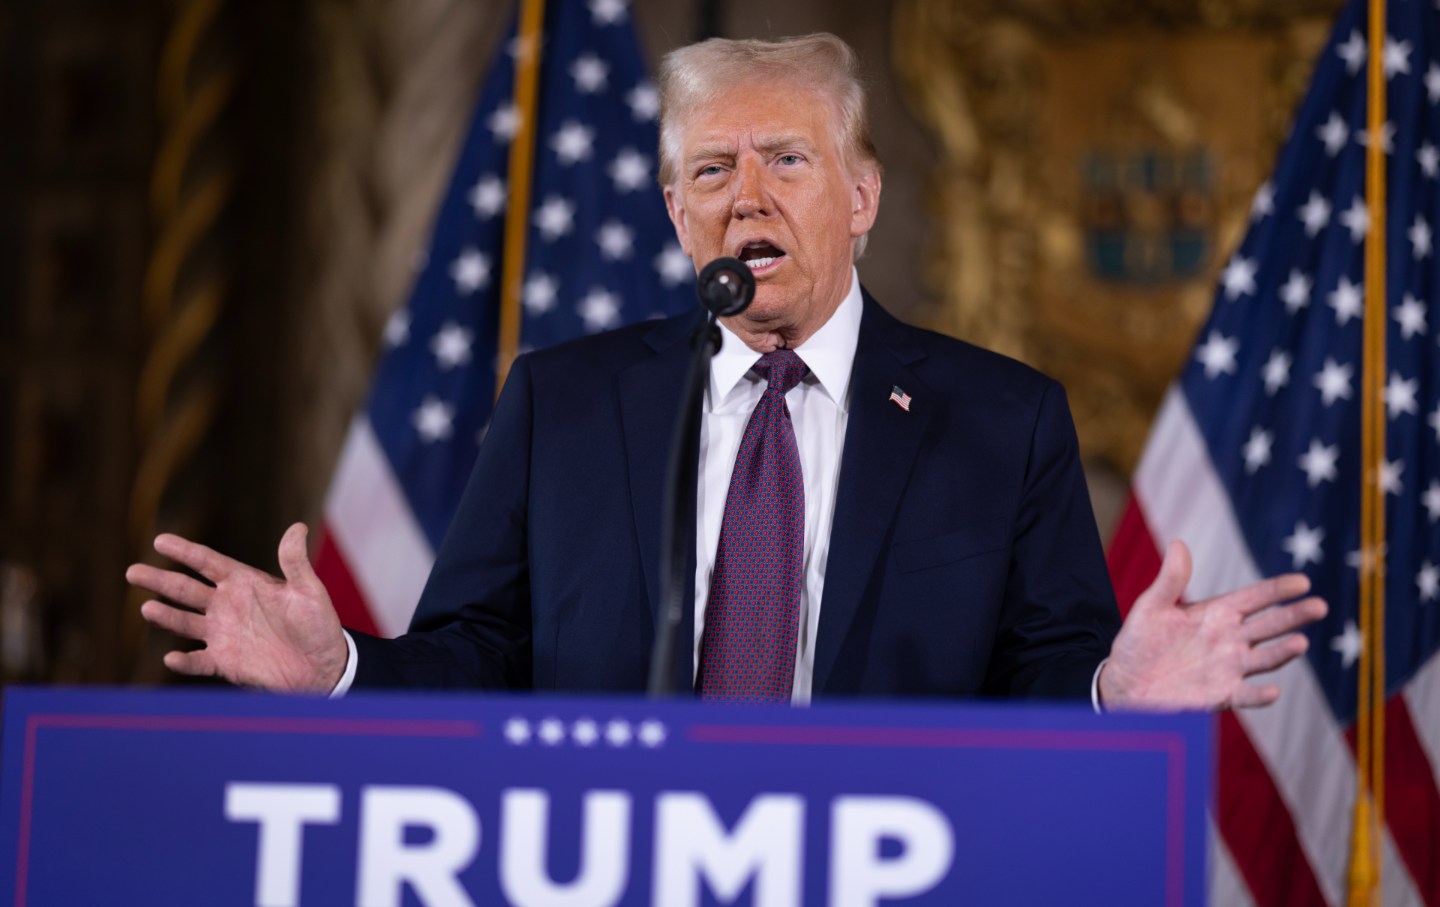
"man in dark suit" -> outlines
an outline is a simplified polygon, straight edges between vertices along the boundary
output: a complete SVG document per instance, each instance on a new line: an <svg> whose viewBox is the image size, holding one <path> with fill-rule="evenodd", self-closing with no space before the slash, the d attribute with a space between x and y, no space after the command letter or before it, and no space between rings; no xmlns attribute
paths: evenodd
<svg viewBox="0 0 1440 907"><path fill-rule="evenodd" d="M1063 393L1056 383L1011 360L897 322L860 288L854 266L878 209L882 181L849 48L831 35L776 42L709 41L670 54L662 69L661 181L681 245L697 263L728 255L745 259L758 283L752 307L724 321L725 342L712 367L701 431L693 596L675 679L709 698L807 699L830 695L981 695L1083 697L1111 706L1221 707L1265 704L1279 694L1247 680L1303 653L1306 639L1294 631L1325 613L1318 599L1272 609L1305 593L1303 576L1285 576L1203 603L1179 605L1190 568L1183 546L1173 545L1159 576L1120 633ZM636 691L644 688L656 619L663 466L695 319L681 318L567 344L520 359L510 374L470 484L406 636L391 642L343 632L304 554L304 527L292 527L281 543L282 582L175 536L161 536L155 547L210 579L213 585L137 564L128 578L192 610L147 601L145 618L207 647L166 657L172 669L273 688L322 691L374 685Z"/></svg>

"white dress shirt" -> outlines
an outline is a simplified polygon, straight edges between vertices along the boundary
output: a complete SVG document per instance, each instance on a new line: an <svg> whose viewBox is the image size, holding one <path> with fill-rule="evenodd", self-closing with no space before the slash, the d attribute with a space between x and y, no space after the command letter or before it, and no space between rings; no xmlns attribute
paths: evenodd
<svg viewBox="0 0 1440 907"><path fill-rule="evenodd" d="M804 484L804 557L792 701L803 704L811 699L815 647L840 467L840 458L848 417L849 387L863 309L858 277L853 267L849 290L832 317L794 351L811 371L785 397L795 432ZM698 672L706 606L729 482L743 433L767 383L751 368L761 357L722 324L722 346L712 361L700 432L696 546L694 664Z"/></svg>

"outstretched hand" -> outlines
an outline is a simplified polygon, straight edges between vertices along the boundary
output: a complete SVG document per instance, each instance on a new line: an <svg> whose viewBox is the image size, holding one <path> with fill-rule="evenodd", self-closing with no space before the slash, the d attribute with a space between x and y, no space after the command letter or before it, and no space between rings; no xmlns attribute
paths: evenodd
<svg viewBox="0 0 1440 907"><path fill-rule="evenodd" d="M289 692L330 692L343 674L349 653L341 626L325 588L311 566L306 551L307 528L298 522L286 531L278 547L283 580L176 535L164 534L155 539L155 550L205 577L213 586L181 573L143 564L132 565L125 574L130 583L185 607L151 599L141 606L141 615L149 622L176 635L204 643L204 648L192 652L170 651L163 659L168 668L182 674L221 677L235 684Z"/></svg>
<svg viewBox="0 0 1440 907"><path fill-rule="evenodd" d="M1196 604L1181 601L1191 576L1191 555L1183 543L1172 540L1156 580L1135 602L1099 675L1100 699L1107 709L1218 709L1266 706L1278 699L1281 691L1274 684L1254 683L1249 678L1277 669L1307 651L1308 639L1298 631L1326 615L1326 603L1314 596L1294 601L1309 592L1310 582L1303 574L1284 574Z"/></svg>

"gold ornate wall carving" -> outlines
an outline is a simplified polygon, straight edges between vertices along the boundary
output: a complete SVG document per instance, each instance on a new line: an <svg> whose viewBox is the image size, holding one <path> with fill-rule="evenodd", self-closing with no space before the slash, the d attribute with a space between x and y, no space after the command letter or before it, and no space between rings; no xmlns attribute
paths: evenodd
<svg viewBox="0 0 1440 907"><path fill-rule="evenodd" d="M1066 383L1088 462L1129 473L1143 444L1151 417L1209 308L1215 277L1244 229L1252 194L1267 175L1339 4L1334 0L902 0L896 5L893 55L899 80L914 110L936 135L942 151L930 195L938 228L929 274L942 299L930 326L1026 360Z"/></svg>

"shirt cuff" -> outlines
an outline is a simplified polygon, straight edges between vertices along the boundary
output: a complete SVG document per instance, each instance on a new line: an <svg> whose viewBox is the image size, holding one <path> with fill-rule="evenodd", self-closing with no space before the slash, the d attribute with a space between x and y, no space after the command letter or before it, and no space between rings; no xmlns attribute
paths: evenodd
<svg viewBox="0 0 1440 907"><path fill-rule="evenodd" d="M356 674L358 658L358 652L352 636L346 631L342 629L347 645L347 661L345 669L340 679L330 693L328 698L341 698L348 692L353 684Z"/></svg>
<svg viewBox="0 0 1440 907"><path fill-rule="evenodd" d="M1091 692L1091 700L1093 709L1096 714L1104 714L1106 710L1101 702L1098 682L1100 674L1109 658L1101 660L1092 677ZM353 678L353 668L349 668L349 676ZM352 644L352 662L354 657L354 649Z"/></svg>

